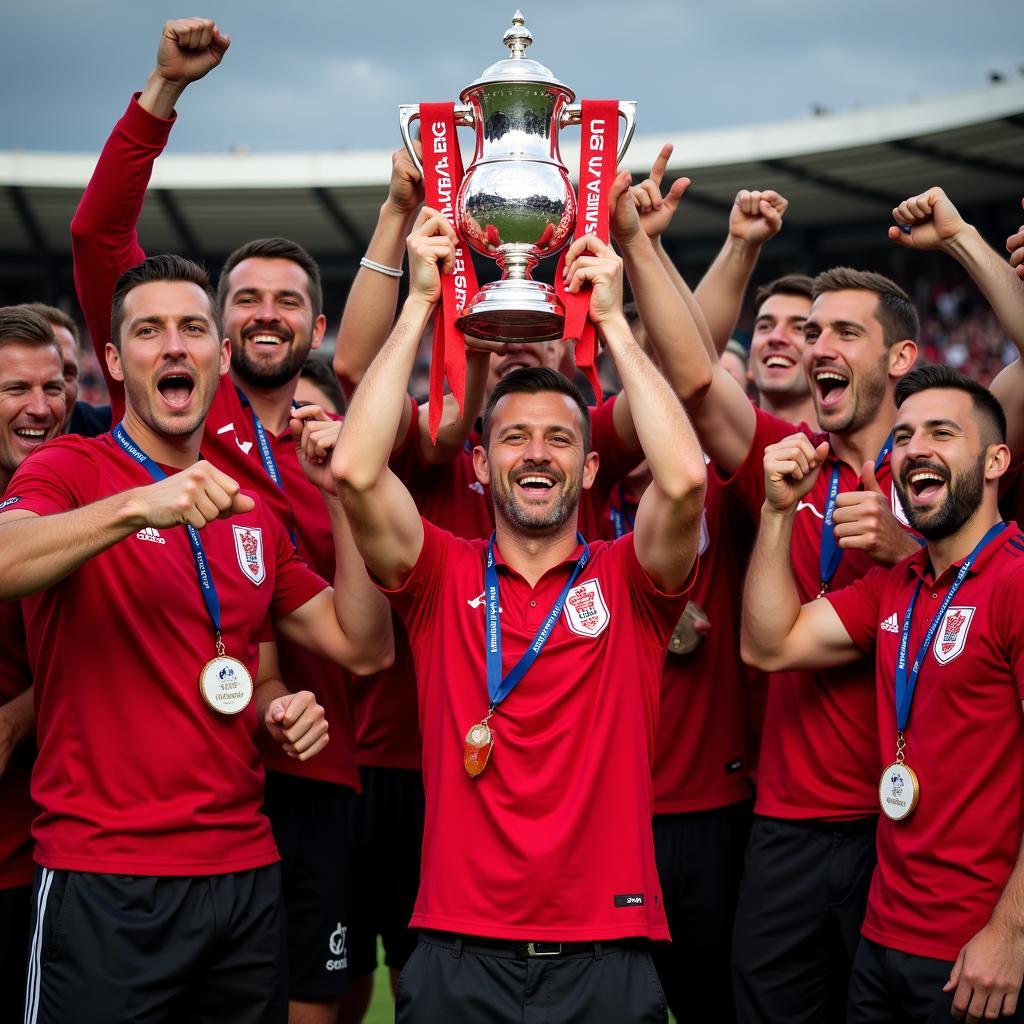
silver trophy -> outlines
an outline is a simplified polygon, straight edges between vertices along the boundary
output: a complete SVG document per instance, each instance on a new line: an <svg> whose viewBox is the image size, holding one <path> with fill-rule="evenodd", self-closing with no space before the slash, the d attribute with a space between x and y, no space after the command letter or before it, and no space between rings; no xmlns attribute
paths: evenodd
<svg viewBox="0 0 1024 1024"><path fill-rule="evenodd" d="M565 311L553 288L529 276L540 259L558 253L573 235L577 211L577 198L558 150L560 129L581 123L581 109L572 90L556 79L550 70L525 54L533 39L518 9L503 40L511 55L493 64L460 93L461 104L455 106L455 124L476 128L475 153L460 186L455 206L456 226L461 238L479 253L496 260L503 272L501 280L486 285L467 303L456 325L469 335L487 340L540 342L562 338ZM410 133L412 122L419 118L419 104L400 105L400 126L404 143L417 166L422 170ZM615 163L619 164L631 140L635 124L636 102L620 101L619 114L625 122Z"/></svg>

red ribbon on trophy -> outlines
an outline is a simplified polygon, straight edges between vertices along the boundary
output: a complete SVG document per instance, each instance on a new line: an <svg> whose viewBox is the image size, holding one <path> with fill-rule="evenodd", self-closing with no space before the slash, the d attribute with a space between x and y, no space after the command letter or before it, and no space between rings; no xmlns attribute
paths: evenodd
<svg viewBox="0 0 1024 1024"><path fill-rule="evenodd" d="M454 271L441 274L441 297L434 320L429 389L429 427L432 440L436 442L443 409L445 377L461 412L464 405L466 369L465 338L454 324L467 302L477 291L477 282L470 254L460 238L454 254ZM455 202L464 173L454 118L454 103L421 103L420 113L423 178L426 205L441 212L456 230Z"/></svg>
<svg viewBox="0 0 1024 1024"><path fill-rule="evenodd" d="M576 223L573 241L588 233L593 233L605 243L610 239L609 195L616 173L616 159L618 144L618 100L583 100L582 104L580 161ZM565 308L564 342L575 337L575 364L591 383L598 405L603 399L596 366L597 348L596 328L589 318L589 289L569 294L563 274L566 250L562 251L555 277L556 291Z"/></svg>

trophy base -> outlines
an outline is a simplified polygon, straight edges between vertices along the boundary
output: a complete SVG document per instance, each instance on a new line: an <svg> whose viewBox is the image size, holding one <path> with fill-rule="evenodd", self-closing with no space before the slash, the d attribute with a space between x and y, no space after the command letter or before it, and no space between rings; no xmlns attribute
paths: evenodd
<svg viewBox="0 0 1024 1024"><path fill-rule="evenodd" d="M486 341L538 343L562 339L564 324L564 309L553 288L545 283L520 278L505 279L487 284L470 300L456 324L466 335Z"/></svg>

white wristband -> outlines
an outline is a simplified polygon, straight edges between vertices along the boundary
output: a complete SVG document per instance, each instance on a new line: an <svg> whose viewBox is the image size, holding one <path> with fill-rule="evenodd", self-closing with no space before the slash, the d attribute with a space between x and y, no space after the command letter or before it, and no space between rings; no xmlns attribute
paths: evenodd
<svg viewBox="0 0 1024 1024"><path fill-rule="evenodd" d="M360 259L360 266L380 273L393 278L401 278L404 273L401 267L397 268L391 267L372 260L365 256Z"/></svg>

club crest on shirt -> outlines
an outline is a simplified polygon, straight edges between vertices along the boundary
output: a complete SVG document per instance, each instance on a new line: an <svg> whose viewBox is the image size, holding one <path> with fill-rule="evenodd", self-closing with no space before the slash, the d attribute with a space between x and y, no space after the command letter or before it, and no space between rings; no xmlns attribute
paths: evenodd
<svg viewBox="0 0 1024 1024"><path fill-rule="evenodd" d="M264 558L262 534L261 528L233 525L232 529L237 558L244 575L252 582L257 585L262 583L266 575L266 568Z"/></svg>
<svg viewBox="0 0 1024 1024"><path fill-rule="evenodd" d="M599 580L594 578L576 586L570 592L565 602L564 613L567 625L572 632L581 636L595 637L604 631L610 620L610 614L602 593Z"/></svg>
<svg viewBox="0 0 1024 1024"><path fill-rule="evenodd" d="M946 612L937 630L933 646L935 660L944 665L949 663L961 654L964 648L971 622L975 613L975 607L959 606L951 606Z"/></svg>

